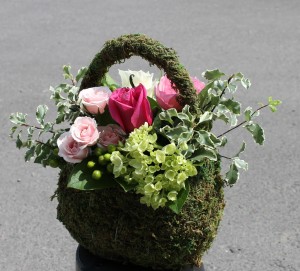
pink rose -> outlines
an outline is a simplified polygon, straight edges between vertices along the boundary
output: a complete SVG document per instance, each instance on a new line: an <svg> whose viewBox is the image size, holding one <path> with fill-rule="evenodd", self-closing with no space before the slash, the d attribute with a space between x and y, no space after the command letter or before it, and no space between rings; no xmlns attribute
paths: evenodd
<svg viewBox="0 0 300 271"><path fill-rule="evenodd" d="M99 136L99 141L98 141L101 146L106 147L109 145L117 145L120 140L121 142L126 134L125 133L121 128L121 127L115 124L110 124L106 126L98 126Z"/></svg>
<svg viewBox="0 0 300 271"><path fill-rule="evenodd" d="M82 104L87 111L92 114L97 114L100 112L101 115L103 113L107 103L111 94L111 90L107 87L101 86L103 87L97 87L80 90L82 91L79 94L79 100L80 98Z"/></svg>
<svg viewBox="0 0 300 271"><path fill-rule="evenodd" d="M73 139L81 145L81 148L84 148L88 146L91 146L96 144L99 137L99 133L97 129L97 125L95 120L93 118L87 117L77 117L73 125L71 126L70 130L71 136L72 134Z"/></svg>
<svg viewBox="0 0 300 271"><path fill-rule="evenodd" d="M182 106L178 103L176 98L178 95L177 91L172 87L172 83L171 82L167 77L166 75L161 78L159 84L156 86L155 91L156 99L158 104L165 110L166 110L170 108L174 108L178 110L179 112L182 108ZM205 84L197 79L196 77L191 77L191 81L192 81L197 92L198 94L205 86Z"/></svg>
<svg viewBox="0 0 300 271"><path fill-rule="evenodd" d="M82 148L80 144L74 140L70 132L65 132L58 138L57 143L59 150L58 155L61 157L66 161L72 163L78 163L88 156L89 151L88 148Z"/></svg>
<svg viewBox="0 0 300 271"><path fill-rule="evenodd" d="M129 133L142 125L146 122L150 125L152 124L152 113L151 109L150 104L147 98L147 92L145 88L141 83L137 87L133 88L120 88L114 91L110 97L108 107L109 105L109 110L112 117L122 128L126 133Z"/></svg>
<svg viewBox="0 0 300 271"><path fill-rule="evenodd" d="M206 84L201 81L196 77L190 77L192 82L193 82L194 87L196 90L197 94L198 94L202 91L205 86L205 85Z"/></svg>

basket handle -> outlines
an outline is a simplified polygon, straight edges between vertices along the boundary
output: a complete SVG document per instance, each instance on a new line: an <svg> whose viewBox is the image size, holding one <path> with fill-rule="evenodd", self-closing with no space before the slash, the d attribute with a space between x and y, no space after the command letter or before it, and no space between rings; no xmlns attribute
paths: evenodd
<svg viewBox="0 0 300 271"><path fill-rule="evenodd" d="M89 66L80 86L80 90L92 87L99 85L102 79L108 71L111 66L117 63L120 63L134 55L139 56L147 60L150 64L155 65L160 69L163 69L166 74L180 94L177 98L179 104L183 106L187 104L191 106L191 111L196 112L197 110L197 95L187 70L180 63L177 54L172 48L167 48L159 42L144 35L140 34L130 34L128 35L123 35L118 38L108 41L104 45L103 49L96 55Z"/></svg>

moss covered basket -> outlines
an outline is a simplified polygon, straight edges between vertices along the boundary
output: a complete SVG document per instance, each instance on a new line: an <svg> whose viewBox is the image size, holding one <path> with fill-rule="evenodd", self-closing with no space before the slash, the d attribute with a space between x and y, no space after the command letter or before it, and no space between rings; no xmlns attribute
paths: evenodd
<svg viewBox="0 0 300 271"><path fill-rule="evenodd" d="M203 254L210 246L216 234L224 207L223 184L220 174L220 162L208 162L199 169L197 177L190 180L190 193L180 213L176 214L168 208L161 208L154 210L140 203L139 196L133 192L126 192L120 187L89 191L83 191L67 188L68 177L71 169L64 169L60 174L57 191L58 205L58 218L65 226L75 240L95 255L125 263L129 262L136 265L158 269L177 270L186 265L193 265L200 266ZM99 84L107 71L113 64L121 62L134 55L140 56L164 71L180 92L179 104L189 104L192 110L197 110L197 104L194 90L187 71L179 62L176 54L173 49L167 48L158 42L143 35L125 35L106 43L100 53L95 56L81 84L81 89L95 86Z"/></svg>

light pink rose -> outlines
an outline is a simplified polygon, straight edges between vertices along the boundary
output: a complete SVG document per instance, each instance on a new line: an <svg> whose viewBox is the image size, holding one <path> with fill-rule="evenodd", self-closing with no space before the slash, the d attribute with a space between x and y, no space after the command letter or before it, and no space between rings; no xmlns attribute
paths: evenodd
<svg viewBox="0 0 300 271"><path fill-rule="evenodd" d="M98 113L102 114L108 102L111 92L109 88L107 87L102 86L100 87L95 87L81 90L79 94L79 100L80 98L82 104L87 111L92 114L98 114Z"/></svg>
<svg viewBox="0 0 300 271"><path fill-rule="evenodd" d="M99 136L99 141L98 141L101 146L106 147L109 145L117 145L119 141L121 141L124 139L125 133L121 128L121 127L115 124L110 124L106 126L98 126Z"/></svg>
<svg viewBox="0 0 300 271"><path fill-rule="evenodd" d="M81 148L80 144L74 140L70 132L65 132L58 138L57 143L59 150L58 155L64 159L66 161L70 163L78 163L88 156L89 151L88 148Z"/></svg>
<svg viewBox="0 0 300 271"><path fill-rule="evenodd" d="M81 145L81 148L84 148L88 146L91 146L96 144L99 137L99 133L97 129L97 125L95 120L93 118L87 117L77 117L73 125L71 126L70 130L71 136L72 134L73 139Z"/></svg>
<svg viewBox="0 0 300 271"><path fill-rule="evenodd" d="M120 88L114 91L110 97L108 107L109 105L109 110L112 117L122 128L126 133L129 133L142 125L146 122L151 126L153 119L150 104L147 98L147 92L145 87L141 83L137 87L131 88Z"/></svg>
<svg viewBox="0 0 300 271"><path fill-rule="evenodd" d="M155 89L155 93L157 102L160 106L162 109L166 110L170 108L174 108L178 110L179 112L182 108L182 107L177 101L178 92L172 87L171 81L167 78L166 74L165 76L161 77L160 81L156 87ZM197 92L199 94L201 90L205 87L205 84L197 79L196 77L191 77L191 81L192 81Z"/></svg>
<svg viewBox="0 0 300 271"><path fill-rule="evenodd" d="M205 86L205 83L201 81L196 77L190 77L192 82L193 82L194 87L196 90L197 94L198 94L202 91Z"/></svg>

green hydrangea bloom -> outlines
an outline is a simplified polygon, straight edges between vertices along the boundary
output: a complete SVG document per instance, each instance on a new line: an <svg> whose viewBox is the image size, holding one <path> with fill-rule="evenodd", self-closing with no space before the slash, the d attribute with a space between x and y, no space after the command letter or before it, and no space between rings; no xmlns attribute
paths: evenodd
<svg viewBox="0 0 300 271"><path fill-rule="evenodd" d="M140 202L155 209L165 206L168 201L176 201L179 191L185 188L185 182L188 178L197 174L196 168L192 163L186 159L182 153L182 146L177 147L173 142L163 147L157 144L157 137L152 127L146 123L131 133L123 146L117 148L119 149L111 154L111 160L113 167L113 173L115 177L122 177L124 181L130 184L135 183L135 192L142 195Z"/></svg>

